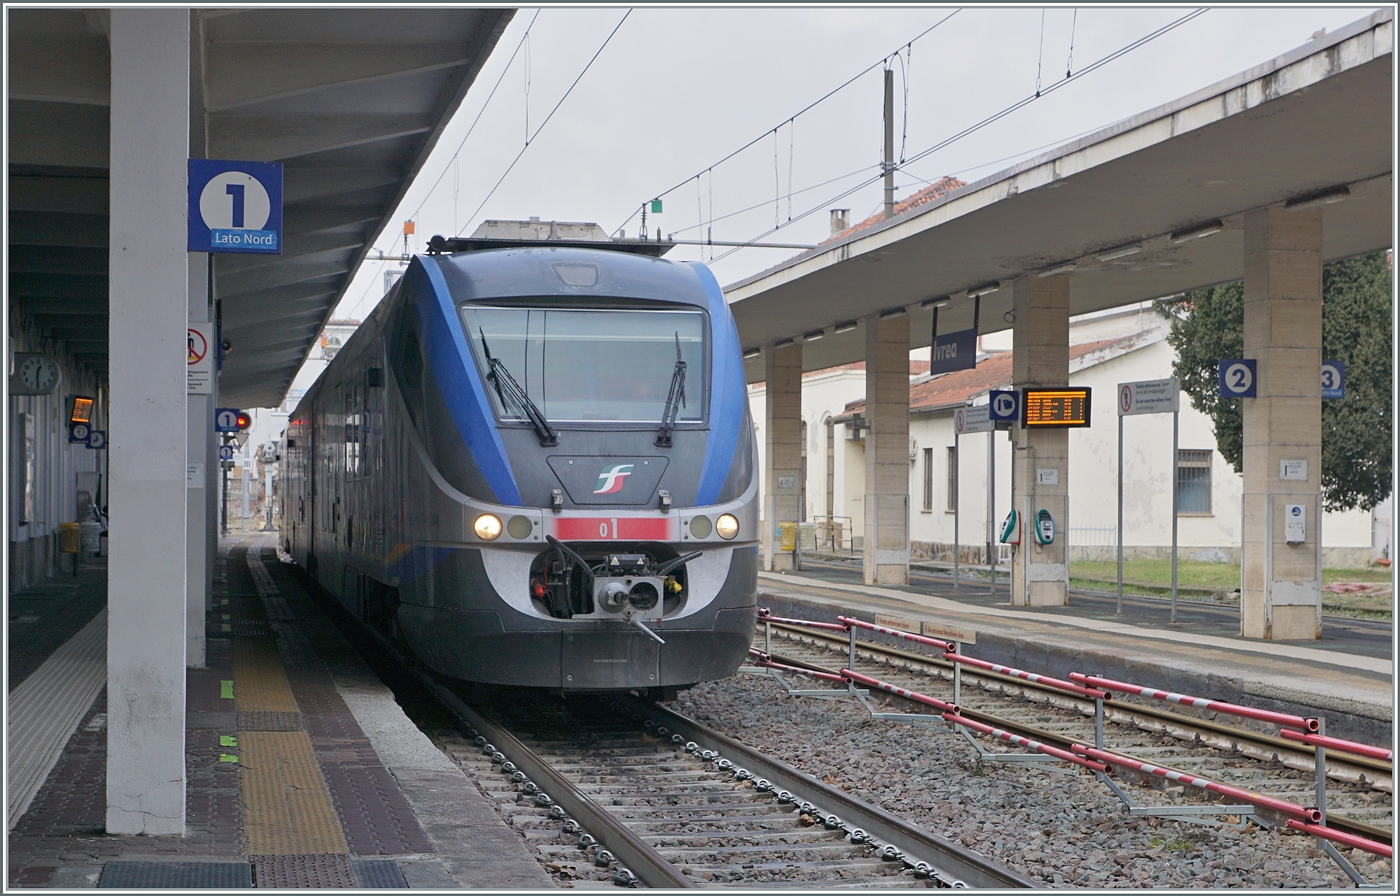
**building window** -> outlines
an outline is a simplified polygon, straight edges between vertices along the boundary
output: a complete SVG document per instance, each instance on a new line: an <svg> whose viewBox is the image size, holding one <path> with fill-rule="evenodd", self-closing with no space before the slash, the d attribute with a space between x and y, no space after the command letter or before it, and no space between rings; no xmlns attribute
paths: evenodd
<svg viewBox="0 0 1400 896"><path fill-rule="evenodd" d="M947 502L946 511L956 511L957 487L957 452L955 447L947 447L947 467L948 471L947 490Z"/></svg>
<svg viewBox="0 0 1400 896"><path fill-rule="evenodd" d="M923 511L931 511L933 506L933 449L926 447L923 451L924 466L923 475Z"/></svg>
<svg viewBox="0 0 1400 896"><path fill-rule="evenodd" d="M1212 450L1179 450L1177 461L1177 509L1180 514L1211 514L1211 474Z"/></svg>

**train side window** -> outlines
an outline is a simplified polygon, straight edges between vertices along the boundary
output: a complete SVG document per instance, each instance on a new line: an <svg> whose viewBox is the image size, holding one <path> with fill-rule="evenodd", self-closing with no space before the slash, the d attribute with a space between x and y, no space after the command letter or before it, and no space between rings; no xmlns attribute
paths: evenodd
<svg viewBox="0 0 1400 896"><path fill-rule="evenodd" d="M422 410L423 362L421 351L410 317L410 308L407 304L397 313L397 319L392 327L389 348L389 365L393 371L411 419L416 425L421 427L423 418Z"/></svg>
<svg viewBox="0 0 1400 896"><path fill-rule="evenodd" d="M344 444L346 480L356 480L361 478L362 405L362 387L356 386L344 391Z"/></svg>

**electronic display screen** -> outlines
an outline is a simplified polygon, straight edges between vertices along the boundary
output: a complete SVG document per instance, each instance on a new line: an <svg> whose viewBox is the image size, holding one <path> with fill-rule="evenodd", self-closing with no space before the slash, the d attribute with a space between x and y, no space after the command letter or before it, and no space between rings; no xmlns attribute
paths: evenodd
<svg viewBox="0 0 1400 896"><path fill-rule="evenodd" d="M72 410L70 416L70 422L75 423L91 423L94 399L82 396L74 396Z"/></svg>
<svg viewBox="0 0 1400 896"><path fill-rule="evenodd" d="M1021 425L1025 427L1086 427L1090 425L1091 415L1091 388L1074 388L1042 389L1028 388L1023 390Z"/></svg>

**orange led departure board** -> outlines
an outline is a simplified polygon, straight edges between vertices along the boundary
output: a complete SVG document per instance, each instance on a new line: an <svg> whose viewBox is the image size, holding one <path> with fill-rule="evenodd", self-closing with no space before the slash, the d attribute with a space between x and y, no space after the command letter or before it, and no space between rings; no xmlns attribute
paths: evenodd
<svg viewBox="0 0 1400 896"><path fill-rule="evenodd" d="M92 411L95 402L92 398L83 396L73 396L73 404L70 416L70 422L75 423L82 423L86 424L91 423Z"/></svg>
<svg viewBox="0 0 1400 896"><path fill-rule="evenodd" d="M1043 427L1060 428L1089 426L1091 418L1091 388L1040 389L1028 388L1023 390L1021 423L1026 427Z"/></svg>

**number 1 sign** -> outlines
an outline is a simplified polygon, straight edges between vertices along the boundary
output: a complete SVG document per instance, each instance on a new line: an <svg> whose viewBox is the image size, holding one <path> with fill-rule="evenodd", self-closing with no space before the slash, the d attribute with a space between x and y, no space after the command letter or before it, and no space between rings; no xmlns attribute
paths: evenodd
<svg viewBox="0 0 1400 896"><path fill-rule="evenodd" d="M282 232L282 164L222 160L190 159L188 163L188 252L281 254Z"/></svg>

